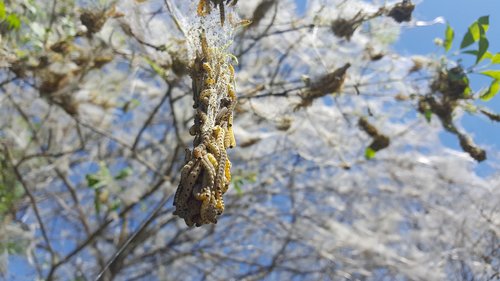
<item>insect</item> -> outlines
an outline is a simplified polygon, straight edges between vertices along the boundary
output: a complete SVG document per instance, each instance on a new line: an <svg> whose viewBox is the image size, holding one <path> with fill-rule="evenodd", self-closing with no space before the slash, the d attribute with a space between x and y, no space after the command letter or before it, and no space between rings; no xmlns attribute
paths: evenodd
<svg viewBox="0 0 500 281"><path fill-rule="evenodd" d="M225 167L225 171L226 183L229 183L231 180L231 175L230 171L231 167L232 166L230 161L228 160L230 159L227 159Z"/></svg>
<svg viewBox="0 0 500 281"><path fill-rule="evenodd" d="M209 153L207 153L206 156L208 159L212 164L215 169L217 169L218 165L218 163L216 159L213 154Z"/></svg>
<svg viewBox="0 0 500 281"><path fill-rule="evenodd" d="M215 206L218 210L220 214L224 211L225 207L224 202L222 195L222 194L219 190L218 192L218 196L216 196L216 204Z"/></svg>
<svg viewBox="0 0 500 281"><path fill-rule="evenodd" d="M228 67L230 75L230 83L234 83L235 79L234 80L235 75L235 71L233 66L232 64L228 64Z"/></svg>
<svg viewBox="0 0 500 281"><path fill-rule="evenodd" d="M216 206L215 192L212 191L210 195L210 196L209 200L203 202L200 211L201 223L207 224L208 223L217 223L217 219L216 218L219 213Z"/></svg>
<svg viewBox="0 0 500 281"><path fill-rule="evenodd" d="M234 148L236 145L236 141L234 136L233 125L233 113L231 112L228 117L227 124L227 129L225 133L224 140L224 147L227 148Z"/></svg>
<svg viewBox="0 0 500 281"><path fill-rule="evenodd" d="M219 165L218 168L216 175L215 182L215 188L217 189L221 189L223 184L224 184L225 173L225 169L227 158L227 154L224 145L225 131L224 126L225 128L225 123L221 126L217 126L219 129L217 133L217 142L220 149L220 156L218 160Z"/></svg>
<svg viewBox="0 0 500 281"><path fill-rule="evenodd" d="M210 97L212 94L213 90L211 89L206 89L202 91L200 95L200 99L205 105L206 106L208 105Z"/></svg>
<svg viewBox="0 0 500 281"><path fill-rule="evenodd" d="M211 66L206 62L204 62L202 66L205 71L210 75L208 76L211 76L212 70Z"/></svg>
<svg viewBox="0 0 500 281"><path fill-rule="evenodd" d="M206 78L205 80L205 84L209 86L211 86L215 84L215 80L212 78Z"/></svg>
<svg viewBox="0 0 500 281"><path fill-rule="evenodd" d="M235 99L237 99L236 94L233 87L234 86L228 85L228 95L231 99L233 102L237 100Z"/></svg>
<svg viewBox="0 0 500 281"><path fill-rule="evenodd" d="M200 35L200 41L202 50L202 54L203 54L205 60L209 60L211 57L211 52L209 47L208 46L208 42L206 37L205 30L202 30L201 34Z"/></svg>
<svg viewBox="0 0 500 281"><path fill-rule="evenodd" d="M228 109L226 105L219 110L219 111L216 117L216 124L220 124L221 122L226 116L228 112ZM223 106L223 102L222 100L221 102L221 106Z"/></svg>
<svg viewBox="0 0 500 281"><path fill-rule="evenodd" d="M189 129L189 133L191 136L195 136L197 133L199 129L199 125L195 124L193 124Z"/></svg>
<svg viewBox="0 0 500 281"><path fill-rule="evenodd" d="M209 159L206 154L201 158L201 162L205 172L204 177L205 175L206 179L204 183L205 185L205 187L212 188L214 184L215 175L216 171L214 166Z"/></svg>
<svg viewBox="0 0 500 281"><path fill-rule="evenodd" d="M215 139L210 137L211 136L207 135L204 138L204 142L203 142L209 151L209 153L207 153L211 156L208 156L210 161L210 157L214 157L214 159L218 158L220 154L220 151ZM215 158L214 156L215 154ZM217 161L216 159L215 161ZM215 167L215 164L214 165Z"/></svg>
<svg viewBox="0 0 500 281"><path fill-rule="evenodd" d="M200 215L201 221L198 223L202 224L211 223L215 223L217 222L216 217L217 215L215 197L214 195L209 188L205 187L206 188L203 188L201 192L195 194L195 198L200 201L201 201Z"/></svg>
<svg viewBox="0 0 500 281"><path fill-rule="evenodd" d="M187 203L191 193L194 185L201 171L200 162L196 161L194 164L190 162L183 167L181 179L179 186L174 197L174 206L176 206L176 210L173 214L178 215L181 217L185 217L187 213L186 208L187 210Z"/></svg>

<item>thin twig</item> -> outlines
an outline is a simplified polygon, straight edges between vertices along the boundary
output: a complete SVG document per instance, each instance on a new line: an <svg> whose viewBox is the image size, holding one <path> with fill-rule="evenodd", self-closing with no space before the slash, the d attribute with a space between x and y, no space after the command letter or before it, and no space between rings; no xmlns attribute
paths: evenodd
<svg viewBox="0 0 500 281"><path fill-rule="evenodd" d="M162 199L157 206L150 214L141 224L137 229L123 244L115 253L96 277L95 281L99 281L103 278L106 271L113 266L120 256L127 248L147 227L155 218L156 216L163 207L168 200L171 197L165 194Z"/></svg>
<svg viewBox="0 0 500 281"><path fill-rule="evenodd" d="M115 142L121 146L131 151L132 153L132 157L151 171L156 174L164 177L163 173L162 173L155 167L144 159L134 150L133 150L131 145L123 141L112 135L112 134L100 129L86 123L79 119L75 117L74 116L74 120L79 124L102 136L103 136Z"/></svg>
<svg viewBox="0 0 500 281"><path fill-rule="evenodd" d="M56 258L56 254L52 247L44 224L34 196L24 179L20 172L17 164L14 164L12 156L10 150L5 143L2 143L4 147L6 158L12 167L17 179L23 188L30 201L41 231L42 236L46 244L47 248L51 255L51 263L53 264Z"/></svg>
<svg viewBox="0 0 500 281"><path fill-rule="evenodd" d="M160 101L150 114L149 116L142 127L137 135L133 144L131 148L134 152L136 149L138 144L139 144L141 137L144 132L149 126L153 120L155 116L159 110L163 105L167 99L171 96L171 94L173 87L170 85L168 85L168 88L166 92L163 96Z"/></svg>
<svg viewBox="0 0 500 281"><path fill-rule="evenodd" d="M50 32L52 31L52 27L56 19L56 10L57 0L53 0L52 4L50 20L49 21L49 25L46 30L44 38L44 45L46 44L49 37Z"/></svg>

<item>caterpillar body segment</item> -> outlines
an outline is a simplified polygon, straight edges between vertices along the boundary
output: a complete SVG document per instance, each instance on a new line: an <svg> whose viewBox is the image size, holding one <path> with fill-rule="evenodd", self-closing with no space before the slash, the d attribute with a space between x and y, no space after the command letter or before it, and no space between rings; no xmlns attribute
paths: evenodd
<svg viewBox="0 0 500 281"><path fill-rule="evenodd" d="M230 83L233 84L235 83L235 71L233 65L229 63L228 66L228 68L230 76Z"/></svg>
<svg viewBox="0 0 500 281"><path fill-rule="evenodd" d="M226 140L227 138L226 144L226 148L233 148L236 146L236 142L233 129L233 115L232 112L229 116L227 132L226 133Z"/></svg>
<svg viewBox="0 0 500 281"><path fill-rule="evenodd" d="M203 69L205 70L208 75L208 76L212 76L212 69L209 63L205 62L202 65Z"/></svg>
<svg viewBox="0 0 500 281"><path fill-rule="evenodd" d="M221 127L221 131L219 132L218 139L217 141L221 151L218 163L220 163L219 164L216 175L215 182L215 189L218 190L222 190L222 186L225 182L225 169L227 158L227 154L224 145L224 139L225 131L223 127Z"/></svg>
<svg viewBox="0 0 500 281"><path fill-rule="evenodd" d="M174 197L174 204L177 208L176 212L173 213L182 217L179 212L183 210L191 194L194 185L201 171L200 162L196 160L191 168L190 165L185 165L182 172L181 177L181 181Z"/></svg>
<svg viewBox="0 0 500 281"><path fill-rule="evenodd" d="M235 102L236 102L237 99L236 94L233 88L233 86L229 85L228 86L228 95L234 103Z"/></svg>
<svg viewBox="0 0 500 281"><path fill-rule="evenodd" d="M231 164L230 160L228 159L226 160L225 169L225 173L226 183L230 183L231 179L231 175L230 170L232 165Z"/></svg>
<svg viewBox="0 0 500 281"><path fill-rule="evenodd" d="M210 78L206 78L205 80L205 84L211 86L215 84L215 80L214 79L209 77Z"/></svg>
<svg viewBox="0 0 500 281"><path fill-rule="evenodd" d="M210 153L206 153L208 154L206 156L215 169L217 169L218 165L218 163L214 155Z"/></svg>
<svg viewBox="0 0 500 281"><path fill-rule="evenodd" d="M215 177L216 170L215 170L214 166L210 161L206 154L201 158L201 162L203 166L205 173L205 175L207 179L204 183L208 188L213 188Z"/></svg>
<svg viewBox="0 0 500 281"><path fill-rule="evenodd" d="M208 150L211 157L218 158L220 154L220 150L216 142L216 140L210 138L206 138L204 142L205 146L209 149ZM214 166L216 166L215 163Z"/></svg>
<svg viewBox="0 0 500 281"><path fill-rule="evenodd" d="M221 190L217 190L215 200L216 198L216 203L215 207L220 213L220 214L224 211L225 207L223 197L223 191Z"/></svg>

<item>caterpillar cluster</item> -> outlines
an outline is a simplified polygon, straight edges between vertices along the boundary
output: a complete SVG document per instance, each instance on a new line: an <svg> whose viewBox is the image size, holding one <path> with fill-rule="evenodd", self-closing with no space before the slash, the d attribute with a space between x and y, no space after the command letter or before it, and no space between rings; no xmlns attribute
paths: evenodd
<svg viewBox="0 0 500 281"><path fill-rule="evenodd" d="M207 41L205 31L200 31L200 42L201 48L197 51L195 59L190 68L190 74L192 79L194 106L196 112L193 125L189 131L194 138L192 151L187 151L186 163L181 170L181 179L174 200L175 214L184 219L188 226L199 226L212 223L217 223L217 216L221 215L224 210L224 204L223 195L227 192L231 178L230 170L231 166L226 150L235 147L236 143L233 131L233 112L237 101L235 92L234 69L231 63L230 56L224 50L210 47Z"/></svg>

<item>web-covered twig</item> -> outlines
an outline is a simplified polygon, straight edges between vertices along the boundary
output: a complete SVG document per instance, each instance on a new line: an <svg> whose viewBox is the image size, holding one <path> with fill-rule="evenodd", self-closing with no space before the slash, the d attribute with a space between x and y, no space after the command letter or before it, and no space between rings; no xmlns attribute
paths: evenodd
<svg viewBox="0 0 500 281"><path fill-rule="evenodd" d="M203 17L211 11L209 2L200 1L197 13L201 18L200 25L193 30L194 43L191 47L194 54L190 69L190 74L192 79L194 107L196 111L193 125L189 131L194 138L192 151L187 151L186 162L181 171L181 179L174 200L175 214L184 219L188 226L217 223L217 216L221 215L224 210L223 194L227 192L231 177L230 171L231 163L227 156L226 149L233 148L236 144L233 131L233 112L237 101L235 91L234 70L231 59L231 55L226 52L226 46L217 46L214 40L207 39L207 32L214 32L209 28L218 28L214 25L204 26ZM221 18L225 17L221 7ZM222 8L224 4L219 2L218 3Z"/></svg>

